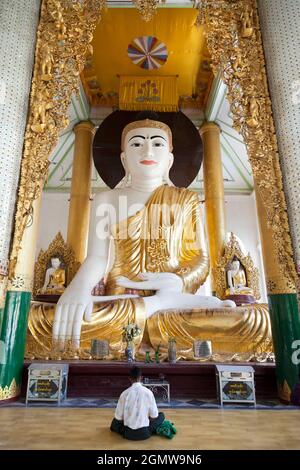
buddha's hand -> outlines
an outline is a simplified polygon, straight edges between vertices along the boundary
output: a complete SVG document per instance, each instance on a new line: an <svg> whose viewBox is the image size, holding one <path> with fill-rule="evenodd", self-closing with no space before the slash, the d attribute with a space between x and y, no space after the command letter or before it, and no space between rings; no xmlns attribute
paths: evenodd
<svg viewBox="0 0 300 470"><path fill-rule="evenodd" d="M123 276L118 277L117 280L117 284L122 287L130 289L151 290L155 290L159 289L160 283L159 277L159 273L140 273L138 276L141 281L133 281Z"/></svg>
<svg viewBox="0 0 300 470"><path fill-rule="evenodd" d="M72 347L79 348L80 344L81 329L83 318L88 322L91 321L91 317L93 309L92 295L86 288L70 285L65 291L58 301L56 308L53 326L53 341L55 345L60 350L64 350L66 347L68 342L71 341Z"/></svg>
<svg viewBox="0 0 300 470"><path fill-rule="evenodd" d="M182 292L183 283L181 279L177 274L173 273L159 273L145 272L139 274L138 277L142 281L132 281L127 278L122 276L117 279L117 284L123 287L132 289L153 290L161 293L165 292L169 295L170 292Z"/></svg>

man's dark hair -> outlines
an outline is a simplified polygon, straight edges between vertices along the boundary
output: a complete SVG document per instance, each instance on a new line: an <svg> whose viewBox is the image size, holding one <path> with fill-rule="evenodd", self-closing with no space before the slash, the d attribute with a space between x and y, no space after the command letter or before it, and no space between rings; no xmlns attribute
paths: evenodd
<svg viewBox="0 0 300 470"><path fill-rule="evenodd" d="M137 379L141 378L142 374L141 369L138 367L134 367L130 370L129 375L130 373L130 378L133 380L139 380Z"/></svg>

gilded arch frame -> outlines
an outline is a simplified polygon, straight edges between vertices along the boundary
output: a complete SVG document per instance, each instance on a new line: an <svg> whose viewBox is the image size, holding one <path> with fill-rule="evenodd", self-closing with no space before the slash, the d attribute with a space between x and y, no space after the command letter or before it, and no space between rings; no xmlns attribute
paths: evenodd
<svg viewBox="0 0 300 470"><path fill-rule="evenodd" d="M256 185L264 205L268 224L276 250L278 266L282 275L281 292L295 292L296 273L292 248L275 131L269 94L256 0L199 0L197 7L199 11L197 22L206 24L207 43L212 57L212 68L215 73L220 72L227 87L235 129L241 133L245 141ZM12 248L10 256L10 278L13 279L25 230L32 213L33 201L39 197L46 179L49 162L48 158L58 139L59 132L68 125L67 112L72 93L78 89L78 76L84 65L85 57L92 53L92 33L101 16L101 11L105 4L105 0L85 0L76 4L68 0L43 0L38 31L28 120L25 137ZM277 293L279 287L269 282L269 293Z"/></svg>

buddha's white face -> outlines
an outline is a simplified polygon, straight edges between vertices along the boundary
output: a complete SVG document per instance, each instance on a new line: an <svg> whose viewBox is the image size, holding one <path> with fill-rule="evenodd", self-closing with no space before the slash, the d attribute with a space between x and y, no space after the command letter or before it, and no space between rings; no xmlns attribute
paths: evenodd
<svg viewBox="0 0 300 470"><path fill-rule="evenodd" d="M51 264L54 269L58 269L60 265L60 261L59 258L52 258L51 260Z"/></svg>
<svg viewBox="0 0 300 470"><path fill-rule="evenodd" d="M169 150L169 139L167 134L163 129L149 128L145 128L141 127L128 132L125 139L125 150L121 155L121 159L124 166L128 170L132 177L132 179L137 179L141 180L146 179L163 177L169 170L173 163L173 155Z"/></svg>
<svg viewBox="0 0 300 470"><path fill-rule="evenodd" d="M237 260L236 260L232 262L231 265L231 269L235 271L238 271L240 267L240 262Z"/></svg>

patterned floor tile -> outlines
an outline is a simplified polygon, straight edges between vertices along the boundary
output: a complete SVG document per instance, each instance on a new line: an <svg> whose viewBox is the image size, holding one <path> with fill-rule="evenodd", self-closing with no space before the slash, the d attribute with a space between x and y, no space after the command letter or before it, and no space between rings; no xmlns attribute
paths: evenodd
<svg viewBox="0 0 300 470"><path fill-rule="evenodd" d="M67 398L61 402L60 407L64 408L115 408L117 404L117 399L108 400L110 399L81 397L83 398ZM221 405L215 400L183 399L177 399L175 400L171 400L170 403L163 401L159 401L157 404L159 408L181 408L216 409L221 408ZM256 406L256 408L250 404L224 404L224 409L241 409L278 410L300 410L300 407L289 405L290 406L283 405L278 401L273 401L268 400L264 401L259 401ZM58 406L57 402L37 401L29 401L27 407L56 407ZM1 406L12 407L26 407L25 399L22 398L17 401L1 405Z"/></svg>

